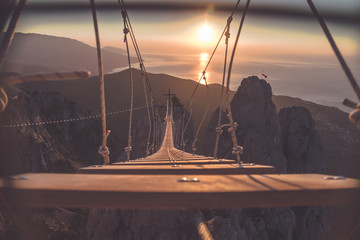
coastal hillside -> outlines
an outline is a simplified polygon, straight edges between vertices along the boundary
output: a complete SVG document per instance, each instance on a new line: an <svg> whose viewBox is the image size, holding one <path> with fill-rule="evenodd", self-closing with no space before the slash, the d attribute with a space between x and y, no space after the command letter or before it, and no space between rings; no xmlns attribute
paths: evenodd
<svg viewBox="0 0 360 240"><path fill-rule="evenodd" d="M96 48L77 40L61 37L30 33L16 33L8 53L7 60L4 71L28 74L42 72L50 72L54 71L58 72L65 71L88 70L95 76L98 72L97 57ZM110 72L114 69L124 67L128 65L126 52L120 49L108 47L102 49L104 65L104 73ZM133 57L131 59L132 63L136 63L137 59Z"/></svg>

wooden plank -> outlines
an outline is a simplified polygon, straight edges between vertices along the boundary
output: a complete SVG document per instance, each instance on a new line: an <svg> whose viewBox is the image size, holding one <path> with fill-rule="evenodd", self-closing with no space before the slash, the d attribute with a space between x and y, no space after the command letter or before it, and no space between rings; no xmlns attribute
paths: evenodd
<svg viewBox="0 0 360 240"><path fill-rule="evenodd" d="M200 164L204 164L202 165L209 164L223 164L225 163L232 164L235 162L232 160L225 160L227 159L221 160L215 160L217 159L205 161L203 160L189 160L183 159L185 160L179 160L171 162L170 160L162 161L155 160L149 161L143 161L135 160L123 162L116 162L111 165L170 165L175 164L186 165L191 164L189 165Z"/></svg>
<svg viewBox="0 0 360 240"><path fill-rule="evenodd" d="M243 165L235 164L189 164L183 165L175 163L176 164L164 165L94 165L89 167L81 168L77 170L79 173L100 174L193 174L199 174L203 175L214 174L268 174L275 173L276 169L272 166L259 165L241 164Z"/></svg>
<svg viewBox="0 0 360 240"><path fill-rule="evenodd" d="M0 179L0 191L9 203L33 207L75 207L113 208L130 209L210 209L262 207L295 206L343 204L350 201L359 201L360 185L360 180L350 179L326 180L327 176L318 174L287 174L279 175L275 174L259 175L198 175L199 182L178 182L185 175L114 175L92 174L37 174L29 173L16 176L12 179Z"/></svg>

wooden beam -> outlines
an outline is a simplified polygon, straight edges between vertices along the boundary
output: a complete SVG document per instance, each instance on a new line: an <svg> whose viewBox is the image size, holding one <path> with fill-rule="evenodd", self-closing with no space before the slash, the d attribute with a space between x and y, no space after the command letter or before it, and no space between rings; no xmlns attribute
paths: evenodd
<svg viewBox="0 0 360 240"><path fill-rule="evenodd" d="M217 174L268 174L275 173L276 169L272 166L257 165L243 164L245 165L233 164L187 164L183 165L176 163L165 165L98 165L94 165L89 167L81 168L77 170L79 173L100 174L166 174L196 174L200 175Z"/></svg>
<svg viewBox="0 0 360 240"><path fill-rule="evenodd" d="M359 201L360 181L352 178L327 180L327 175L313 174L287 174L279 175L275 174L259 175L199 175L196 182L194 176L174 175L113 175L91 174L58 174L42 173L38 174L28 173L0 180L0 193L8 203L30 207L64 207L77 208L82 207L105 208L138 209L210 209L264 207L320 205L345 204L350 201ZM193 178L193 182L183 181L183 177Z"/></svg>
<svg viewBox="0 0 360 240"><path fill-rule="evenodd" d="M203 160L185 160L187 159L181 160L176 160L173 162L172 163L169 159L163 160L156 160L142 161L138 159L139 160L135 160L123 162L117 162L112 164L115 165L168 165L175 164L186 165L191 164L189 165L200 164L204 164L202 165L209 164L222 164L226 163L228 164L232 164L235 162L232 160L215 160L217 159L205 161Z"/></svg>

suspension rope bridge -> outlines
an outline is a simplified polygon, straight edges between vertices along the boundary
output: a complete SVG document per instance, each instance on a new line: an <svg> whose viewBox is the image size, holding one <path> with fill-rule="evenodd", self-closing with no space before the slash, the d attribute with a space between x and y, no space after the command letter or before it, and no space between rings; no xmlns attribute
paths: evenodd
<svg viewBox="0 0 360 240"><path fill-rule="evenodd" d="M153 105L155 98L123 0L118 0L124 23L124 40L129 58L128 33L135 49L143 76L143 81L149 125L145 158L131 159L132 141L132 114L134 110L133 97L133 79L130 60L129 61L129 76L131 84L131 95L129 115L128 145L125 149L128 161L110 164L109 151L106 142L110 132L107 128L106 119L105 103L104 79L99 32L94 0L90 0L96 40L99 75L99 88L101 107L101 115L37 123L14 124L1 127L28 126L68 122L98 117L102 117L102 142L98 152L104 157L104 165L95 165L78 169L78 174L28 173L0 179L0 205L6 205L11 210L11 206L24 207L81 207L135 209L215 209L261 207L300 206L342 204L360 200L360 180L320 174L277 174L274 167L241 162L240 158L243 148L238 145L235 133L237 125L232 116L229 94L231 71L236 48L250 2L247 0L242 16L226 75L228 42L230 35L229 30L233 15L240 1L238 1L229 18L218 43L195 89L185 107L190 107L190 115L186 122L184 112L180 130L174 131L173 108L169 91L165 119L165 132L160 149L155 148L160 141L158 131L160 122L158 110ZM229 123L216 126L217 136L213 158L195 154L199 131L204 119L201 122L192 145L193 154L184 151L185 143L184 134L192 116L191 102L201 80L205 79L207 89L206 70L223 36L225 36L226 49L219 114L219 119L221 119L224 88L226 88L226 106ZM360 96L358 85L353 77L324 22L311 0L307 0L311 9L316 16L358 97ZM232 152L236 157L236 161L228 159L217 159L217 154L220 134L226 126L232 138L233 146ZM0 66L1 66L12 39L17 21L26 1L22 0L14 13L0 51ZM82 72L57 73L44 76L40 75L30 78L18 77L13 82L68 79L76 77L87 78L90 73ZM197 213L195 221L199 229L199 235L204 239L212 239L202 217ZM356 108L349 118L359 125L359 105L347 99L344 104ZM5 109L8 99L3 89L4 85L0 85L1 110ZM180 142L181 151L175 147L174 140ZM150 149L158 150L150 155ZM15 217L15 221L22 225Z"/></svg>
<svg viewBox="0 0 360 240"><path fill-rule="evenodd" d="M79 169L77 174L35 173L27 173L9 177L0 180L0 191L7 198L0 200L0 204L15 203L25 207L90 207L142 209L146 208L161 209L170 209L233 208L322 205L338 204L359 199L360 180L317 174L275 174L275 168L271 166L265 166L253 164L240 164L232 160L211 158L199 155L190 154L174 148L172 127L173 123L171 108L168 103L166 118L166 130L161 147L156 153L147 157L128 162L105 165L97 165Z"/></svg>

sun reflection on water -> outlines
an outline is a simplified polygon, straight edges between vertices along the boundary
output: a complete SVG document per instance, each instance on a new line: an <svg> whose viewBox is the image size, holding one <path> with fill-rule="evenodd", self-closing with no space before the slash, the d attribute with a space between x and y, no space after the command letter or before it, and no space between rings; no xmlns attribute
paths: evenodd
<svg viewBox="0 0 360 240"><path fill-rule="evenodd" d="M209 54L205 52L204 52L200 54L200 66L203 68L207 65L209 58ZM203 70L205 69L202 69L200 73L199 74L199 80L201 77L200 84L201 84L205 85L207 80L208 80L209 74L207 71L205 74L205 76L201 76L203 75Z"/></svg>

